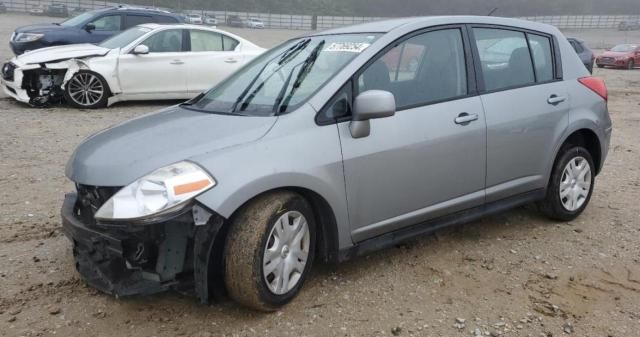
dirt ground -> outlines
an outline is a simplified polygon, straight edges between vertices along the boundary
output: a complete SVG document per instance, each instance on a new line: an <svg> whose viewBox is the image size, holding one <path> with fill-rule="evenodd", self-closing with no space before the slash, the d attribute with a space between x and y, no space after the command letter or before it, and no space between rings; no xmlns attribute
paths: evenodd
<svg viewBox="0 0 640 337"><path fill-rule="evenodd" d="M114 299L85 286L74 269L70 244L60 231L59 209L65 192L74 189L64 175L64 166L73 149L88 135L111 125L173 103L123 103L101 111L82 111L59 107L34 110L5 98L0 99L0 336L395 336L606 336L627 337L640 336L640 163L640 71L596 70L596 75L606 78L610 91L610 111L615 125L611 149L603 173L598 176L592 202L581 217L572 223L548 222L531 205L452 229L339 265L316 265L299 297L279 312L267 315L246 310L228 300L207 306L198 304L195 299L171 293L148 297ZM302 32L240 30L240 34L267 46ZM13 28L22 23L52 20L38 17L0 15L0 41L7 41ZM574 33L604 40L616 32L590 32ZM5 58L10 56L6 45L1 46L0 55Z"/></svg>

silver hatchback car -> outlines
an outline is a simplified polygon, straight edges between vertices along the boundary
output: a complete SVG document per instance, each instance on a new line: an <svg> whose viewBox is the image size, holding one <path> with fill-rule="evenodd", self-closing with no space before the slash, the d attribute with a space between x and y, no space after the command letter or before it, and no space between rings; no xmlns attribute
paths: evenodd
<svg viewBox="0 0 640 337"><path fill-rule="evenodd" d="M77 269L89 285L116 296L153 293L170 289L190 292L203 302L224 294L247 306L269 312L287 303L298 293L315 260L339 262L442 228L535 201L549 218L564 221L575 219L586 207L608 151L612 127L607 107L607 90L602 80L591 76L558 29L539 23L492 17L431 17L392 20L337 29L290 40L263 54L217 86L186 103L126 122L92 136L78 146L65 171L78 190L66 196L62 212L64 232L72 240Z"/></svg>

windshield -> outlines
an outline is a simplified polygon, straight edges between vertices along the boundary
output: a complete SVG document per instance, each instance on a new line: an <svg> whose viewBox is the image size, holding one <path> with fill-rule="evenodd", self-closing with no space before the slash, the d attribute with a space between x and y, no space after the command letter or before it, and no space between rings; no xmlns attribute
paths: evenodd
<svg viewBox="0 0 640 337"><path fill-rule="evenodd" d="M86 12L79 15L71 18L61 23L60 24L60 25L68 27L74 27L79 25L92 18L95 14L94 10L89 12Z"/></svg>
<svg viewBox="0 0 640 337"><path fill-rule="evenodd" d="M616 52L629 52L633 51L636 47L635 45L623 44L625 45L618 45L611 49L611 51Z"/></svg>
<svg viewBox="0 0 640 337"><path fill-rule="evenodd" d="M260 56L216 87L187 104L194 109L210 112L258 116L269 116L285 113L293 110L303 103L339 71L378 38L380 34L346 34L340 35L320 36L291 40L275 48Z"/></svg>
<svg viewBox="0 0 640 337"><path fill-rule="evenodd" d="M137 26L129 29L106 40L99 44L99 46L110 49L123 48L127 46L134 41L140 37L151 31L151 29L146 27L141 27Z"/></svg>

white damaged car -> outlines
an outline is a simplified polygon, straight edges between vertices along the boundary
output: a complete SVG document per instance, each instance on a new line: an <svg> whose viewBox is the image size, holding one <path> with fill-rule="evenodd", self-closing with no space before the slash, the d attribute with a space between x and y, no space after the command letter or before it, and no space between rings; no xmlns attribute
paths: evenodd
<svg viewBox="0 0 640 337"><path fill-rule="evenodd" d="M144 24L132 28L97 45L82 44L43 48L15 57L3 65L1 82L5 93L19 101L35 106L41 106L65 100L69 104L78 108L98 108L107 106L119 101L130 100L188 99L218 83L250 60L262 53L264 49L242 38L224 31L202 26Z"/></svg>

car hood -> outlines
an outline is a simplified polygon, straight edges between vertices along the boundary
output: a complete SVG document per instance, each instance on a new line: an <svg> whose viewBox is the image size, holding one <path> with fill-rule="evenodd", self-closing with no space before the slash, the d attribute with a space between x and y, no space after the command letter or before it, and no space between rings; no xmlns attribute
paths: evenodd
<svg viewBox="0 0 640 337"><path fill-rule="evenodd" d="M627 52L622 52L606 51L599 56L602 57L623 57L628 56L631 54Z"/></svg>
<svg viewBox="0 0 640 337"><path fill-rule="evenodd" d="M158 112L140 117L102 131L90 137L80 144L67 164L66 171L67 177L76 183L95 186L124 186L161 167L214 151L258 140L268 132L276 121L278 117L249 117L206 113L189 110L176 106Z"/></svg>
<svg viewBox="0 0 640 337"><path fill-rule="evenodd" d="M37 24L29 25L19 27L14 31L17 33L44 33L54 31L62 30L70 28L70 27L63 26L58 24L50 23L45 23L41 24Z"/></svg>
<svg viewBox="0 0 640 337"><path fill-rule="evenodd" d="M73 45L57 46L39 49L28 52L16 57L16 62L23 64L36 64L67 60L75 58L82 58L96 56L104 56L112 49L105 48L91 44L75 44Z"/></svg>

